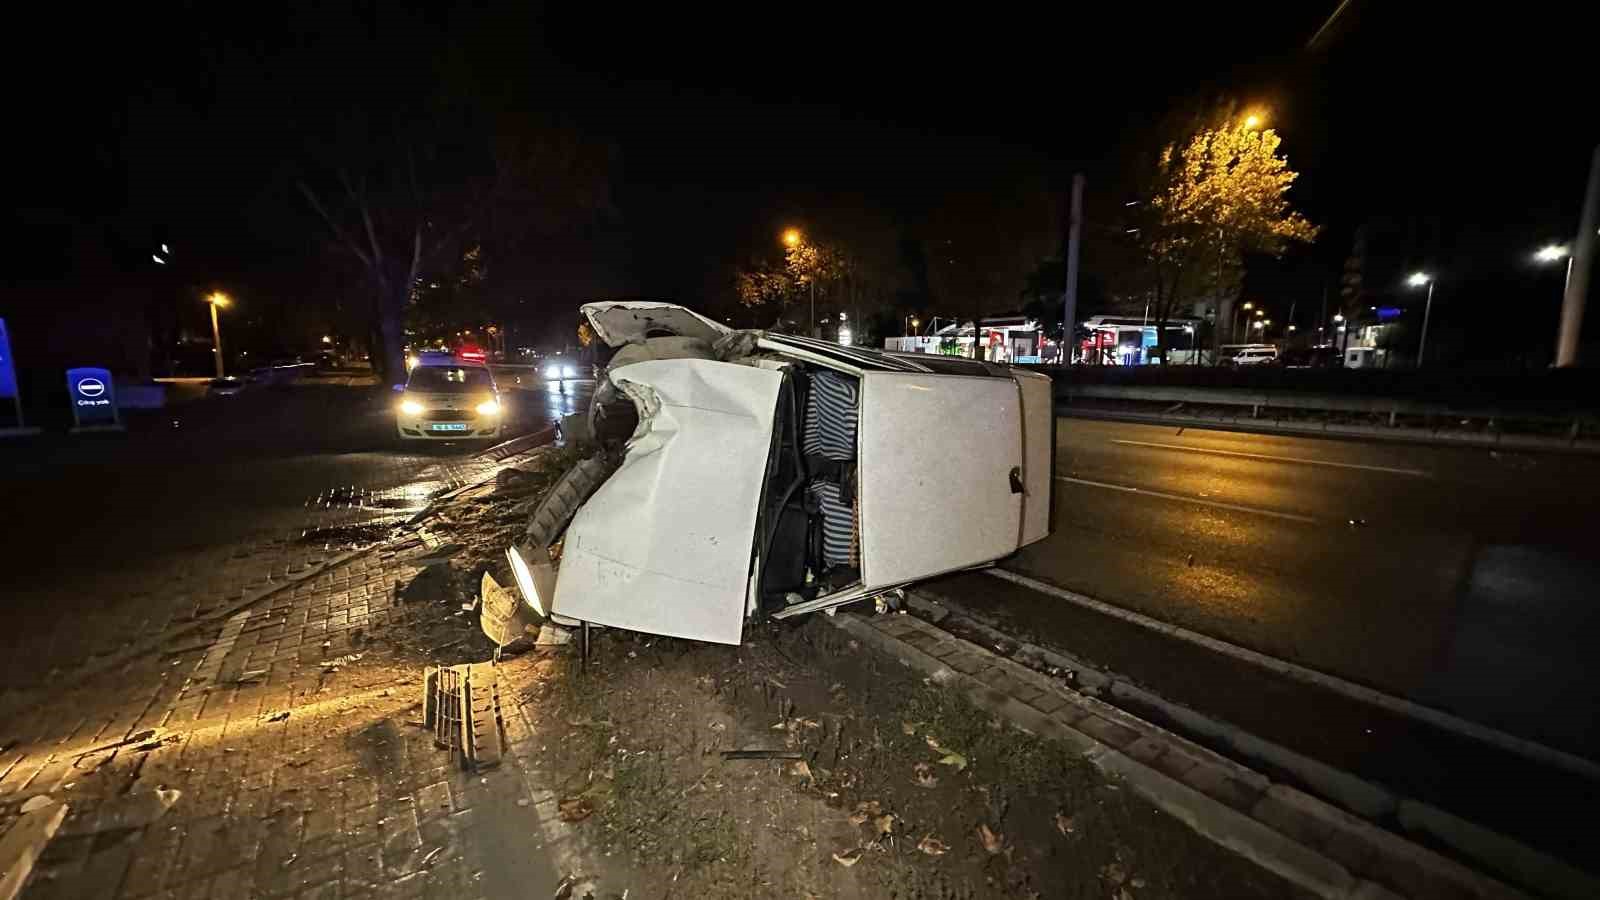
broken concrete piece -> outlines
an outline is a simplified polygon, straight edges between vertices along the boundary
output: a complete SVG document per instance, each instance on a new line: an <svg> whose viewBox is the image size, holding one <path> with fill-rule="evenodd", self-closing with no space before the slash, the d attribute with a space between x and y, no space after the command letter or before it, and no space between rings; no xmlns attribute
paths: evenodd
<svg viewBox="0 0 1600 900"><path fill-rule="evenodd" d="M465 549L465 545L458 543L448 543L428 552L417 559L417 563L424 566L432 566L447 563L451 558Z"/></svg>
<svg viewBox="0 0 1600 900"><path fill-rule="evenodd" d="M66 804L46 798L47 802L26 811L0 840L0 900L12 900L19 894L40 855L59 828L68 811Z"/></svg>
<svg viewBox="0 0 1600 900"><path fill-rule="evenodd" d="M158 789L129 795L101 806L95 814L73 824L62 834L76 836L142 828L160 820L180 798L182 791L175 789Z"/></svg>

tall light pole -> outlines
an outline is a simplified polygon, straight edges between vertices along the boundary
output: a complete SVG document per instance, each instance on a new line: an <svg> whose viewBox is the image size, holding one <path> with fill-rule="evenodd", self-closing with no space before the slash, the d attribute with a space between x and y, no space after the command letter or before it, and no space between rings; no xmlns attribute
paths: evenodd
<svg viewBox="0 0 1600 900"><path fill-rule="evenodd" d="M224 369L222 345L220 339L220 331L218 313L219 307L227 307L231 302L227 296L220 292L215 292L205 298L210 308L210 317L213 330L216 378L224 378Z"/></svg>
<svg viewBox="0 0 1600 900"><path fill-rule="evenodd" d="M1428 330L1431 314L1431 305L1434 289L1434 279L1426 273L1418 272L1411 275L1408 280L1408 284L1413 287L1427 286L1424 320L1420 337L1417 364L1419 368L1423 365Z"/></svg>
<svg viewBox="0 0 1600 900"><path fill-rule="evenodd" d="M809 335L814 338L819 336L815 311L815 280L813 276L803 276L809 285L810 303L810 310ZM804 238L802 232L795 228L788 228L783 232L782 239L785 246L791 250L798 249L804 245Z"/></svg>
<svg viewBox="0 0 1600 900"><path fill-rule="evenodd" d="M1542 263L1552 263L1563 259L1567 260L1564 289L1570 282L1572 272L1573 258L1567 246L1563 245L1548 245L1535 253L1535 261Z"/></svg>

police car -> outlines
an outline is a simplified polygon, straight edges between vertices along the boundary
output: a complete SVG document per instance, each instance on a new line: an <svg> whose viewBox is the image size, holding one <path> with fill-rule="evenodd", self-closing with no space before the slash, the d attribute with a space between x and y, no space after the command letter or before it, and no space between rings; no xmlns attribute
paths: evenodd
<svg viewBox="0 0 1600 900"><path fill-rule="evenodd" d="M493 439L500 436L505 412L500 395L489 370L482 361L444 352L423 352L416 356L396 406L396 422L398 437L409 440L465 439Z"/></svg>

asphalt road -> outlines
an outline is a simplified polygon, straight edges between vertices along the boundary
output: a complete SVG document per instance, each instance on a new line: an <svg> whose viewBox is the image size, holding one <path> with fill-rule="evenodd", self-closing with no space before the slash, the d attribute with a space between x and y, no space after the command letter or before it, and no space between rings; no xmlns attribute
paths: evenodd
<svg viewBox="0 0 1600 900"><path fill-rule="evenodd" d="M174 614L176 607L203 601L213 572L267 542L294 541L311 526L336 518L317 509L317 499L337 490L380 492L416 488L417 497L449 485L420 483L417 479L446 475L487 445L482 442L399 441L393 425L393 394L359 377L306 377L288 385L252 389L236 397L201 399L131 416L124 434L70 435L58 432L0 445L0 498L9 520L0 549L6 627L0 646L8 662L0 670L10 682L37 681L52 669L67 670L87 653L97 653ZM585 404L592 385L573 384L562 390L507 384L507 438L540 429Z"/></svg>
<svg viewBox="0 0 1600 900"><path fill-rule="evenodd" d="M1058 420L1055 533L1006 563L1009 568L1150 616L1364 684L1592 759L1600 759L1594 710L1600 707L1600 681L1589 671L1600 629L1592 598L1600 568L1592 542L1600 530L1600 463L1577 456L1504 454L1478 450L1379 445L1065 419ZM1051 615L1045 603L1033 609L1035 617Z"/></svg>

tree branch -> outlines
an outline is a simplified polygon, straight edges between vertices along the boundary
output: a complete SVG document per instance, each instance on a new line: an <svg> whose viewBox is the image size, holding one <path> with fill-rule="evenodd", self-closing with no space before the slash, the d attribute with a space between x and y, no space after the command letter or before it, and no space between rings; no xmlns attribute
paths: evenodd
<svg viewBox="0 0 1600 900"><path fill-rule="evenodd" d="M310 204L333 232L335 236L344 247L358 257L362 263L370 268L374 265L373 261L328 212L313 190L304 181L297 182L299 188Z"/></svg>

